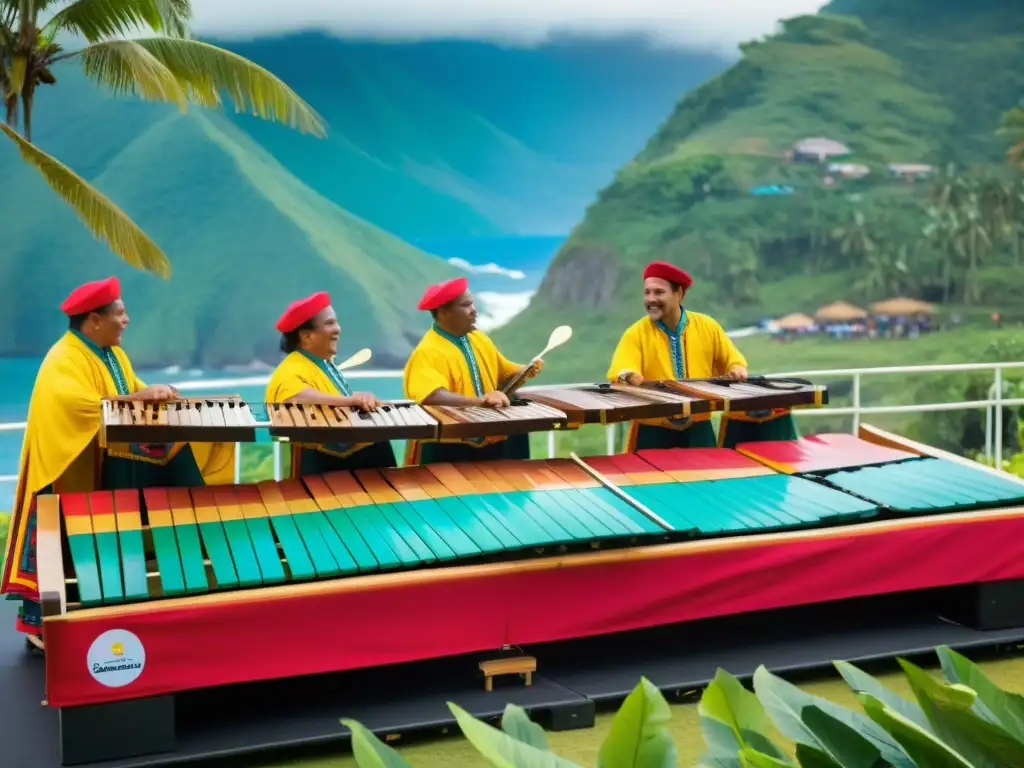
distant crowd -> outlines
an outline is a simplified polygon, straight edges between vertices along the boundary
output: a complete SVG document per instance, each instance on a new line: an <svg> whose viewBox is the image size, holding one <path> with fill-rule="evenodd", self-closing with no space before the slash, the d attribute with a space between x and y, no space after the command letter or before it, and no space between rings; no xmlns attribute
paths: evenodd
<svg viewBox="0 0 1024 768"><path fill-rule="evenodd" d="M929 315L921 313L913 315L881 315L853 321L814 323L803 327L786 329L780 328L773 331L774 340L784 342L810 335L823 335L837 339L874 339L878 338L889 339L912 338L941 329ZM959 317L950 318L952 326L959 324Z"/></svg>

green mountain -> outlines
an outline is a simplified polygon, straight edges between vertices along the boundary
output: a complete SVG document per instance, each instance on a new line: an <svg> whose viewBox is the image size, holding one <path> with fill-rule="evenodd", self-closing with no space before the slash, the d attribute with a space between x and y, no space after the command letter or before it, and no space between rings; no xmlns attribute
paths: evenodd
<svg viewBox="0 0 1024 768"><path fill-rule="evenodd" d="M268 68L298 90L326 120L331 128L325 141L305 137L275 125L243 117L238 123L301 180L341 206L406 239L503 234L565 234L578 219L596 190L608 182L622 161L635 153L679 94L727 65L719 56L653 48L640 40L563 41L525 50L468 41L446 41L394 44L345 40L309 33L251 40L215 41Z"/></svg>
<svg viewBox="0 0 1024 768"><path fill-rule="evenodd" d="M574 326L576 353L552 362L560 378L602 376L620 332L643 313L640 273L648 260L668 258L696 275L687 304L733 327L843 299L862 305L897 294L975 307L1001 307L1005 316L1021 306L1024 278L1020 263L1024 234L1019 188L1006 176L1005 147L994 135L1001 115L1024 96L1024 17L1016 0L987 0L969 5L955 0L838 0L820 14L786 20L776 35L743 46L741 61L684 96L646 145L599 194L552 263L530 307L495 335L514 357L529 355L555 324ZM809 158L800 147L831 151L825 158ZM943 184L954 195L943 204L934 194ZM892 164L930 165L930 169L893 168ZM949 179L943 174L951 162L957 165Z"/></svg>
<svg viewBox="0 0 1024 768"><path fill-rule="evenodd" d="M371 346L377 364L401 364L426 324L414 306L425 284L457 274L454 268L347 212L304 185L249 136L221 114L197 109L183 115L170 106L113 98L86 83L78 70L67 67L56 73L69 99L55 115L42 100L35 138L42 148L62 147L59 156L125 209L170 255L174 276L167 282L126 267L86 233L79 222L31 170L21 164L11 146L0 146L0 160L5 182L0 189L0 207L4 212L4 258L0 260L0 283L8 287L0 309L0 349L4 354L33 356L45 349L62 329L55 308L72 285L110 273L120 275L131 321L125 345L139 365L224 366L279 359L274 321L288 301L316 290L331 290L343 329L342 351Z"/></svg>

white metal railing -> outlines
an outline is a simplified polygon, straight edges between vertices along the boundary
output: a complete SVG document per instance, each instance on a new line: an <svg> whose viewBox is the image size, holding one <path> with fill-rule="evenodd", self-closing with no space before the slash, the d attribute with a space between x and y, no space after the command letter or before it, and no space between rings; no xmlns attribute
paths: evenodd
<svg viewBox="0 0 1024 768"><path fill-rule="evenodd" d="M852 405L848 407L827 407L793 410L794 415L800 417L829 416L852 416L852 432L856 433L863 415L933 412L974 409L986 409L985 456L988 461L994 460L995 467L1002 469L1003 422L996 416L1002 408L1024 405L1024 397L1004 398L1004 371L1024 369L1024 361L1018 362L982 363L812 370L767 374L768 378L796 378L817 379L852 378ZM864 376L873 376L968 372L993 371L993 379L988 398L983 400L887 406L861 406L861 387ZM231 379L230 384L213 381L192 380L173 385L181 391L214 391L225 387L260 386L266 383L268 377L252 377L244 379ZM402 371L354 371L346 374L350 378L359 379L401 378ZM280 442L272 444L275 479L281 479ZM615 425L607 425L606 430L606 449L609 454L615 453ZM0 432L24 431L26 422L0 423ZM548 458L554 458L556 453L555 431L547 434ZM241 457L240 446L236 445L234 474L236 483L240 481ZM16 481L17 475L0 475L0 483Z"/></svg>

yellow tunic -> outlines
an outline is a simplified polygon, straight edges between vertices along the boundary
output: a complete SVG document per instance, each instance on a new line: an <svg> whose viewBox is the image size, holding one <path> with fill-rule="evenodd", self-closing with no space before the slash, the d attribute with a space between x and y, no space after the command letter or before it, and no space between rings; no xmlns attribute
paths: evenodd
<svg viewBox="0 0 1024 768"><path fill-rule="evenodd" d="M496 390L501 382L521 370L523 366L511 362L501 354L492 340L480 330L470 332L467 337L477 365L479 380L475 382L469 362L461 348L436 327L427 331L411 354L404 369L403 382L405 396L421 404L433 392L439 388L467 397L476 397ZM491 443L505 440L505 436L497 436L486 440ZM478 444L479 440L447 440L443 442L464 442Z"/></svg>
<svg viewBox="0 0 1024 768"><path fill-rule="evenodd" d="M687 310L685 327L681 335L684 378L706 378L725 375L734 365L747 366L746 360L718 322L706 314ZM674 369L669 337L647 316L626 329L615 350L607 374L608 380L615 380L625 372L639 373L645 380L662 380L679 378ZM686 429L695 422L709 419L711 414L698 414L688 420L652 419L639 420L639 423L674 429Z"/></svg>
<svg viewBox="0 0 1024 768"><path fill-rule="evenodd" d="M350 393L342 392L323 368L300 351L296 350L288 354L273 372L268 383L265 395L266 403L283 403L308 388L324 394L342 396ZM300 444L293 447L293 474L299 470L299 450L316 450L329 455L345 459L373 443L353 443L351 444Z"/></svg>
<svg viewBox="0 0 1024 768"><path fill-rule="evenodd" d="M20 567L34 494L52 485L62 492L94 490L97 486L102 455L97 438L101 422L101 398L118 395L118 389L108 368L83 340L68 331L51 347L40 366L30 400L19 466L14 508L8 534L6 563L0 591L14 591L34 595L38 585L34 573L22 572ZM233 476L234 444L197 443L191 446L197 466L208 484L230 482ZM120 366L128 392L136 392L147 386L135 373L127 355L121 348L113 347L112 352ZM107 445L107 454L139 459L126 445ZM175 444L165 457L151 460L166 464L185 444Z"/></svg>

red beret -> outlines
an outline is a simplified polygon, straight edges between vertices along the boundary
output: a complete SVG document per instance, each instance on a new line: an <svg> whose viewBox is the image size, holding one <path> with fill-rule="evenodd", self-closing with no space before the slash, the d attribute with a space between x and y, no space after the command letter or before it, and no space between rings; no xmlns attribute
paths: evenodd
<svg viewBox="0 0 1024 768"><path fill-rule="evenodd" d="M275 326L279 332L286 333L294 330L312 318L318 313L330 305L330 297L328 292L317 292L310 296L291 302L279 318Z"/></svg>
<svg viewBox="0 0 1024 768"><path fill-rule="evenodd" d="M468 289L468 278L461 277L439 284L430 286L423 295L418 305L418 310L434 310L454 300Z"/></svg>
<svg viewBox="0 0 1024 768"><path fill-rule="evenodd" d="M118 299L122 293L118 277L112 276L105 279L86 283L76 288L69 294L61 305L61 311L70 316L80 315L103 307Z"/></svg>
<svg viewBox="0 0 1024 768"><path fill-rule="evenodd" d="M685 290L691 286L693 281L691 276L685 271L671 264L659 261L648 264L644 271L643 276L644 280L651 277L663 279L681 286Z"/></svg>

